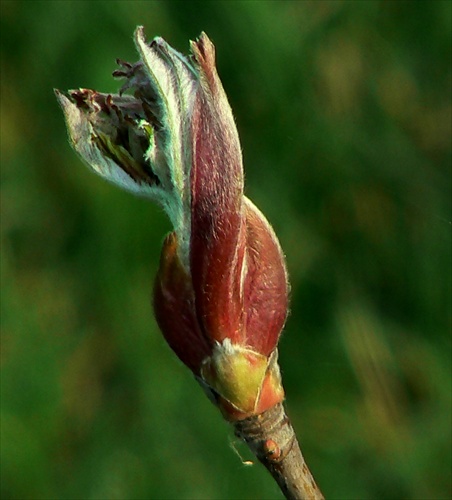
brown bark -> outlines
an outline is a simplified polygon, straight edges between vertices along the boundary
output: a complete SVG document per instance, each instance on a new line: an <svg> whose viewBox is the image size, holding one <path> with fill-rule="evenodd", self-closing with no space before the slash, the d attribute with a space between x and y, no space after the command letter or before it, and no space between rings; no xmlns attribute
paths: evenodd
<svg viewBox="0 0 452 500"><path fill-rule="evenodd" d="M250 449L271 474L288 500L320 500L324 498L307 466L302 454L293 428L285 412L284 405L280 403L259 415L235 422L234 426L236 435L247 443Z"/></svg>

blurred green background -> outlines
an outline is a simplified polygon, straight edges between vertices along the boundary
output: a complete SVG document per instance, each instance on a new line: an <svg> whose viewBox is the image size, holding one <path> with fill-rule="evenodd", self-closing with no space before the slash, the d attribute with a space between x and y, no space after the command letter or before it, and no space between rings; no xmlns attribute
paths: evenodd
<svg viewBox="0 0 452 500"><path fill-rule="evenodd" d="M120 85L111 78L117 57L134 62L137 57L131 37L135 27L143 23L149 39L158 34L185 53L189 42L204 29L216 44L219 72L235 114L243 147L247 184L246 191L272 222L286 253L292 284L291 311L280 346L280 359L287 395L287 406L307 461L328 499L445 499L451 496L451 82L451 1L315 1L293 2L241 1L169 2L1 1L1 318L2 322L1 381L1 490L3 499L276 499L282 496L261 465L245 466L231 448L235 447L246 461L250 456L158 334L150 306L151 288L164 235L171 229L161 209L115 188L90 173L68 145L63 118L51 89L84 87L113 92Z"/></svg>

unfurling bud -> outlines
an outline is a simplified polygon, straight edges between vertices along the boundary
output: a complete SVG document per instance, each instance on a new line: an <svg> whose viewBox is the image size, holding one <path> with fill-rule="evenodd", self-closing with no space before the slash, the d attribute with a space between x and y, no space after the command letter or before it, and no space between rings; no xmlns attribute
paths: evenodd
<svg viewBox="0 0 452 500"><path fill-rule="evenodd" d="M182 361L189 367L203 387L229 420L239 420L262 413L284 399L277 358L277 343L287 315L288 297L288 282L283 254L273 230L263 215L243 193L243 170L239 139L230 107L216 70L214 46L204 33L191 46L191 55L187 58L173 49L159 36L147 45L142 28L136 30L136 44L142 60L134 64L119 62L121 68L113 74L127 80L118 94L110 95L84 89L56 93L64 112L72 145L94 171L124 188L154 199L163 205L175 228L165 240L154 290L154 308L157 321L168 343Z"/></svg>

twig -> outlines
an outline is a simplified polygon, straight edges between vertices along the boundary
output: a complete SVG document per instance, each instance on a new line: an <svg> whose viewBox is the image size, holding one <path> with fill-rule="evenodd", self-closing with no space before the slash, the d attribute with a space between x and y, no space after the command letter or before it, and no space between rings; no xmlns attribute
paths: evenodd
<svg viewBox="0 0 452 500"><path fill-rule="evenodd" d="M271 474L288 500L320 500L324 499L303 457L293 428L286 414L281 402L263 413L234 423L236 435L247 443L250 449Z"/></svg>

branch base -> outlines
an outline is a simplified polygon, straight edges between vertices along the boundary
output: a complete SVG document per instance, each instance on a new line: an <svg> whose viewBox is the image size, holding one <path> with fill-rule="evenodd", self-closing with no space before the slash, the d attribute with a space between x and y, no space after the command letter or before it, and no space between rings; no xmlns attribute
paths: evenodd
<svg viewBox="0 0 452 500"><path fill-rule="evenodd" d="M295 433L282 403L278 404L258 415L234 422L235 435L245 441L253 453L269 471L288 500L323 500L324 498L317 485L302 455Z"/></svg>

